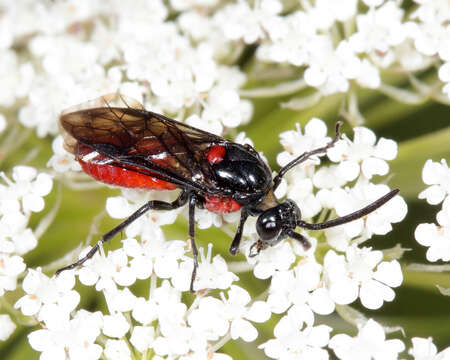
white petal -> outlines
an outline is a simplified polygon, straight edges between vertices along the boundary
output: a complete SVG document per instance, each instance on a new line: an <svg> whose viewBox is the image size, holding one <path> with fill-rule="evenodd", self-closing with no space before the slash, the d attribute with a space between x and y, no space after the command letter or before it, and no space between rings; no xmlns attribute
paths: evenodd
<svg viewBox="0 0 450 360"><path fill-rule="evenodd" d="M14 331L16 327L15 323L11 320L10 316L6 314L0 314L0 341L6 341Z"/></svg>
<svg viewBox="0 0 450 360"><path fill-rule="evenodd" d="M329 335L332 330L332 328L328 326L324 325L320 325L311 329L311 331L308 336L309 344L315 347L323 347L327 345L329 341L330 335Z"/></svg>
<svg viewBox="0 0 450 360"><path fill-rule="evenodd" d="M33 192L38 195L40 196L44 196L50 193L53 183L52 179L50 175L43 173L39 173L35 181L33 183Z"/></svg>
<svg viewBox="0 0 450 360"><path fill-rule="evenodd" d="M378 323L372 319L369 319L359 330L359 337L364 340L369 341L371 341L376 344L381 342L385 340L385 335L383 327Z"/></svg>
<svg viewBox="0 0 450 360"><path fill-rule="evenodd" d="M131 344L141 353L150 347L154 340L154 328L150 326L149 327L141 326L136 326L133 328L133 332L130 338Z"/></svg>
<svg viewBox="0 0 450 360"><path fill-rule="evenodd" d="M395 296L395 292L389 287L377 281L373 280L368 281L363 283L360 290L360 297L362 305L369 309L375 310L379 308L383 305L383 301L392 301Z"/></svg>
<svg viewBox="0 0 450 360"><path fill-rule="evenodd" d="M322 138L326 137L327 133L327 127L324 121L320 119L316 118L312 118L305 126L305 135L316 138Z"/></svg>
<svg viewBox="0 0 450 360"><path fill-rule="evenodd" d="M318 66L312 65L306 69L304 73L304 78L306 83L311 86L316 87L317 87L323 84L326 80L326 75Z"/></svg>
<svg viewBox="0 0 450 360"><path fill-rule="evenodd" d="M26 182L30 182L35 178L37 174L37 170L32 167L28 166L24 166L20 165L21 166L15 166L13 169L12 176L14 180L19 182L22 181Z"/></svg>
<svg viewBox="0 0 450 360"><path fill-rule="evenodd" d="M249 321L241 319L237 319L233 321L231 325L230 332L232 339L235 340L240 337L245 341L248 342L254 341L257 337L258 333L256 329Z"/></svg>
<svg viewBox="0 0 450 360"><path fill-rule="evenodd" d="M397 156L398 148L398 144L394 141L389 139L381 138L380 138L375 148L375 152L374 156L386 160L392 160Z"/></svg>
<svg viewBox="0 0 450 360"><path fill-rule="evenodd" d="M437 184L439 180L441 172L441 168L442 166L439 162L434 162L430 159L428 160L427 160L422 171L422 178L425 184L430 185Z"/></svg>
<svg viewBox="0 0 450 360"><path fill-rule="evenodd" d="M364 159L361 166L362 172L366 178L370 179L373 175L385 175L389 172L389 168L388 164L384 160L372 157L371 157L369 158Z"/></svg>
<svg viewBox="0 0 450 360"><path fill-rule="evenodd" d="M339 175L339 176L343 178L348 181L351 181L357 178L360 173L360 167L357 162L349 160L345 160L338 164L337 171Z"/></svg>
<svg viewBox="0 0 450 360"><path fill-rule="evenodd" d="M125 318L122 313L116 313L118 314L104 316L103 321L104 319L103 333L108 336L111 337L121 338L129 331L130 326Z"/></svg>
<svg viewBox="0 0 450 360"><path fill-rule="evenodd" d="M23 204L25 211L29 210L33 212L39 212L43 210L45 206L45 203L42 197L39 196L31 193L32 194L28 194L23 197Z"/></svg>
<svg viewBox="0 0 450 360"><path fill-rule="evenodd" d="M426 199L427 202L432 205L436 205L442 202L444 199L446 195L446 191L445 190L442 186L438 185L433 185L421 192L418 196L419 199Z"/></svg>
<svg viewBox="0 0 450 360"><path fill-rule="evenodd" d="M375 273L373 278L391 287L396 287L400 286L403 280L403 276L399 262L397 260L393 260L389 262L383 262L379 264Z"/></svg>
<svg viewBox="0 0 450 360"><path fill-rule="evenodd" d="M129 203L125 198L121 196L116 196L118 197L109 197L106 202L106 209L109 215L114 218L119 219L125 218L131 215L132 211L130 207Z"/></svg>
<svg viewBox="0 0 450 360"><path fill-rule="evenodd" d="M87 286L91 286L95 284L98 280L99 279L99 275L88 267L84 267L79 270L78 274L79 276L78 277L81 283Z"/></svg>
<svg viewBox="0 0 450 360"><path fill-rule="evenodd" d="M330 296L329 292L324 288L319 288L312 292L310 299L307 301L313 311L318 314L323 315L327 315L332 313L335 309L335 305Z"/></svg>
<svg viewBox="0 0 450 360"><path fill-rule="evenodd" d="M357 144L364 144L374 146L376 141L376 137L375 133L371 130L365 127L355 127L354 130L354 143Z"/></svg>
<svg viewBox="0 0 450 360"><path fill-rule="evenodd" d="M343 334L338 334L334 336L333 336L330 341L328 346L331 349L335 352L336 356L340 359L347 359L348 354L354 342L354 341L349 335ZM349 360L352 358L348 357Z"/></svg>
<svg viewBox="0 0 450 360"><path fill-rule="evenodd" d="M253 303L245 317L249 320L256 322L266 322L271 316L271 312L269 306L266 302L261 301L257 301Z"/></svg>
<svg viewBox="0 0 450 360"><path fill-rule="evenodd" d="M359 288L357 282L348 278L344 278L339 281L332 283L330 287L330 295L334 302L338 304L344 305L349 304L356 300L358 296L358 292Z"/></svg>

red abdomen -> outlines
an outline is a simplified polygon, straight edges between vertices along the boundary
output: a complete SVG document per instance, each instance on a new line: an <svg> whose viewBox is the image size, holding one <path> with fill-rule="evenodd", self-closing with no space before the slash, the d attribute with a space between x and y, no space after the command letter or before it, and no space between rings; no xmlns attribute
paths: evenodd
<svg viewBox="0 0 450 360"><path fill-rule="evenodd" d="M177 187L175 184L158 179L149 175L143 174L130 170L121 168L107 163L108 158L94 151L88 147L79 145L76 157L84 172L91 176L97 180L107 184L131 188L137 188L153 190L172 190Z"/></svg>
<svg viewBox="0 0 450 360"><path fill-rule="evenodd" d="M230 197L220 198L222 197L209 196L205 196L206 201L204 205L206 209L212 212L219 213L229 213L237 211L243 207L241 205L235 201Z"/></svg>
<svg viewBox="0 0 450 360"><path fill-rule="evenodd" d="M229 213L237 211L243 206L236 202L230 197L218 197L205 195L205 199L206 201L204 205L206 209L212 212L219 213ZM226 154L226 148L221 145L213 145L205 153L206 157L211 164L216 164L222 161Z"/></svg>

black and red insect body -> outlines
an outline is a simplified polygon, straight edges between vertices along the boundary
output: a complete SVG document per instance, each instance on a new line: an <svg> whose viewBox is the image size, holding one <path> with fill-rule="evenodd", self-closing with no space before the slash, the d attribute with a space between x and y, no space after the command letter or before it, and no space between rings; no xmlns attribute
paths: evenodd
<svg viewBox="0 0 450 360"><path fill-rule="evenodd" d="M272 171L251 146L238 144L215 135L189 126L166 117L146 110L136 101L117 94L111 94L64 111L60 118L60 124L65 134L65 147L74 154L85 172L94 178L105 183L125 187L158 190L182 189L178 198L171 203L160 201L149 201L124 221L103 236L100 243L96 244L84 258L56 272L75 268L93 256L101 244L109 240L131 223L150 209L171 210L189 204L189 235L193 251L194 265L190 286L192 293L198 265L198 253L194 238L196 206L217 213L226 213L241 210L240 221L229 250L232 255L238 254L244 225L248 216L258 216L256 229L260 239L250 247L250 256L256 256L261 250L274 245L288 237L299 241L306 249L311 246L307 239L295 231L296 227L315 230L325 229L346 223L362 217L377 209L397 194L398 190L394 190L362 209L348 215L321 223L313 224L302 221L299 207L291 200L287 199L280 203L273 194L286 172L314 155L323 154L338 141L340 122L336 127L336 134L330 143L323 147L303 154L284 166L272 180Z"/></svg>

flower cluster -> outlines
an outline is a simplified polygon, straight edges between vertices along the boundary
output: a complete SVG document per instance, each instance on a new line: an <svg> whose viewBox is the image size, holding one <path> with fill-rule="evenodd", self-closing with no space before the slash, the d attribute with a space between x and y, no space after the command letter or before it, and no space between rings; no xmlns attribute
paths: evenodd
<svg viewBox="0 0 450 360"><path fill-rule="evenodd" d="M423 223L418 225L415 231L415 239L422 245L428 247L426 257L431 263L440 260L450 262L450 170L445 160L443 158L440 162L435 162L428 160L423 168L422 177L425 184L430 186L419 194L419 199L425 199L429 204L434 205L442 204L442 209L437 213L436 218L438 225L431 223Z"/></svg>
<svg viewBox="0 0 450 360"><path fill-rule="evenodd" d="M331 0L315 1L313 5L308 2L301 2L302 6L297 10L281 15L284 2L275 0L261 0L258 6L251 8L239 2L224 9L223 12L230 12L232 7L254 25L251 37L235 32L225 31L237 21L236 17L217 16L224 33L229 39L234 40L237 36L248 43L258 40L262 45L258 47L257 56L260 60L271 63L287 63L302 70L305 83L314 88L322 95L351 91L352 83L364 88L377 89L401 101L408 101L404 92L396 91L392 86L383 83L381 73L392 71L409 73L413 79L422 70L437 65L442 94L434 97L448 104L450 73L448 41L450 31L448 3L444 0L430 1L415 1L418 5L415 11L406 12L397 1L365 1L349 0L337 2ZM358 3L363 3L366 12L358 12ZM419 99L423 95L417 90Z"/></svg>
<svg viewBox="0 0 450 360"><path fill-rule="evenodd" d="M450 12L447 0L414 0L409 12L399 1L377 0L231 0L46 1L27 0L0 2L0 75L4 91L0 91L0 140L13 148L18 132L25 128L39 139L52 140L52 156L44 161L55 179L80 190L89 182L78 174L81 165L65 149L56 121L62 109L116 91L142 102L146 108L220 136L230 131L236 143L253 145L243 132L236 136L235 128L248 122L253 114L252 97L297 96L283 106L298 109L313 105L328 95L348 93L341 112L352 125L363 122L358 107L358 89L372 89L409 104L429 99L450 103ZM0 341L7 340L25 317L34 328L28 335L29 345L46 359L112 359L229 360L232 356L218 352L229 340L255 341L268 357L276 359L396 359L406 350L415 359L448 359L450 349L438 352L431 339L413 338L409 351L405 341L386 338L392 330L354 310L353 304L373 311L393 300L403 278L399 259L366 244L375 235L385 235L407 215L406 203L400 194L368 215L340 226L318 231L297 230L313 245L307 250L294 239L287 239L253 257L249 250L258 238L254 216L244 226L240 260L228 264L212 245L199 248L199 265L194 284L195 295L188 294L193 269L192 245L187 237L168 240L162 228L188 216L187 206L168 211L149 210L125 228L121 249L107 251L106 246L76 269L53 276L55 270L86 255L90 249L68 254L63 260L38 269L28 268L22 256L34 248L57 210L50 210L33 230L29 225L32 214L42 212L54 178L29 166L16 166L0 176L0 296L13 294L14 306L5 306L9 314L0 314ZM378 136L366 126L356 126L327 150L289 170L274 194L279 199L289 198L298 204L304 222L319 223L347 215L367 206L389 192L389 162L397 158L397 142ZM416 230L416 240L427 247L429 261L450 260L450 173L446 162L426 162L422 177L429 187L418 196L433 204L443 203L435 224L420 224ZM306 152L328 145L334 135L323 120L314 117L304 126L279 134L284 151L276 156L281 167ZM108 198L104 207L111 218L125 220L150 200L173 202L178 192L123 189L120 195ZM198 229L220 228L226 236L235 232L240 213L218 214L196 208L195 219ZM90 288L105 304L103 311L84 310L77 285ZM325 325L317 316L342 316L359 330L354 337L341 333L334 320ZM238 275L244 272L267 281L265 289L256 297ZM261 340L259 323L267 323L273 314L278 315L272 338ZM399 79L409 82L410 90L396 89ZM0 162L10 148L0 147ZM23 164L36 156L30 152Z"/></svg>
<svg viewBox="0 0 450 360"><path fill-rule="evenodd" d="M1 172L0 177L2 181L0 187L0 296L4 295L6 291L12 291L16 289L18 277L25 271L26 267L23 256L37 246L38 236L34 230L28 226L31 215L43 211L45 203L43 197L51 191L53 183L52 179L48 174L38 173L36 169L28 166L15 166L12 172L12 179L8 178L5 173ZM4 341L14 331L15 326L8 315L4 314L0 317L2 332L1 337Z"/></svg>

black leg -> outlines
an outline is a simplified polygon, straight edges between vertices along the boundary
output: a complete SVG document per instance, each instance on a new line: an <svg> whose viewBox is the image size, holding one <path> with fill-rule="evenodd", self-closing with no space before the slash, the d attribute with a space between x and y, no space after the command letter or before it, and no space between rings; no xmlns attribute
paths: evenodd
<svg viewBox="0 0 450 360"><path fill-rule="evenodd" d="M192 273L190 287L190 292L195 293L193 286L194 286L194 282L196 277L198 265L198 251L196 246L194 236L195 238L195 212L196 198L194 194L189 197L189 234L193 255L194 266Z"/></svg>
<svg viewBox="0 0 450 360"><path fill-rule="evenodd" d="M308 250L310 247L311 249L311 243L302 235L293 231L289 231L288 234L288 236L300 242L304 248L306 250Z"/></svg>
<svg viewBox="0 0 450 360"><path fill-rule="evenodd" d="M172 210L182 206L187 202L188 196L187 192L183 190L183 191L177 199L171 203L156 200L150 201L144 205L140 208L124 221L102 236L101 241L96 244L88 253L88 254L76 262L61 269L57 270L55 274L58 275L63 271L73 269L81 265L89 259L93 257L95 253L99 250L100 246L114 237L118 233L122 231L123 229L145 213L146 212L151 209L160 210Z"/></svg>
<svg viewBox="0 0 450 360"><path fill-rule="evenodd" d="M374 211L383 205L397 194L399 191L398 189L394 189L385 195L362 209L359 210L347 215L328 221L320 223L314 224L307 223L303 221L298 221L297 225L300 227L313 230L320 230L336 226L347 223L362 217Z"/></svg>
<svg viewBox="0 0 450 360"><path fill-rule="evenodd" d="M299 164L305 161L310 157L321 153L325 153L329 148L333 147L339 138L339 129L341 125L342 127L343 122L339 120L336 124L336 131L335 136L330 143L323 147L304 153L298 157L287 164L287 165L280 169L279 173L275 176L273 182L274 182L273 189L274 191L278 187L283 177L287 171Z"/></svg>
<svg viewBox="0 0 450 360"><path fill-rule="evenodd" d="M242 235L244 225L248 217L248 213L244 207L241 212L240 221L239 225L238 226L237 231L229 249L229 251L231 255L235 255L238 253Z"/></svg>

